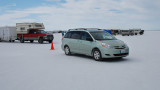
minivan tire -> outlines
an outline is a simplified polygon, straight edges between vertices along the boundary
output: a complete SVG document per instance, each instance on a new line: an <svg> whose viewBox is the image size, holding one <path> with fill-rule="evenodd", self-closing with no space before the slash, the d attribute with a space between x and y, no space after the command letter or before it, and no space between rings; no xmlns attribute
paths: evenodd
<svg viewBox="0 0 160 90"><path fill-rule="evenodd" d="M102 60L101 53L98 49L94 49L92 53L93 57L96 61L98 61Z"/></svg>
<svg viewBox="0 0 160 90"><path fill-rule="evenodd" d="M67 46L65 46L64 49L66 55L71 55L70 48Z"/></svg>

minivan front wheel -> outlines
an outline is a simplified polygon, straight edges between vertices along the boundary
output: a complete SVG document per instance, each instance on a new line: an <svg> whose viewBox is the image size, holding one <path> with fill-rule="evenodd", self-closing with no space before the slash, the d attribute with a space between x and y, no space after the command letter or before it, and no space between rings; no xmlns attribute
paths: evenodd
<svg viewBox="0 0 160 90"><path fill-rule="evenodd" d="M65 46L64 50L66 55L70 55L71 54L70 49L68 46Z"/></svg>
<svg viewBox="0 0 160 90"><path fill-rule="evenodd" d="M100 51L97 49L92 51L94 52L91 54L93 54L93 58L97 61L100 61L102 59Z"/></svg>

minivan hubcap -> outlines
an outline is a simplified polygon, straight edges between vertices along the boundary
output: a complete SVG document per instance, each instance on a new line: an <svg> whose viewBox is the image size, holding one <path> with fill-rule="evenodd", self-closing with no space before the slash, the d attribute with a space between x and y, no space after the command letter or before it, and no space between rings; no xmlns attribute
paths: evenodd
<svg viewBox="0 0 160 90"><path fill-rule="evenodd" d="M97 51L95 51L94 53L94 57L97 61L100 57L100 53Z"/></svg>
<svg viewBox="0 0 160 90"><path fill-rule="evenodd" d="M69 54L69 48L67 46L65 49L65 53L68 54Z"/></svg>

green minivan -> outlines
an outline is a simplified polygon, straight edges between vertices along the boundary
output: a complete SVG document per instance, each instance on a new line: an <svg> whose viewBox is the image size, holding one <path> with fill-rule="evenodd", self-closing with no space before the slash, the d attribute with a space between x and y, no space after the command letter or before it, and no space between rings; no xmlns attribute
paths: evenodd
<svg viewBox="0 0 160 90"><path fill-rule="evenodd" d="M62 43L61 47L64 51L66 55L69 55L73 53L82 54L89 56L91 56L96 60L102 60L104 58L120 58L125 57L129 55L129 47L122 41L117 39L113 36L107 32L102 29L93 29L82 28L78 29L71 29L66 33L62 39Z"/></svg>

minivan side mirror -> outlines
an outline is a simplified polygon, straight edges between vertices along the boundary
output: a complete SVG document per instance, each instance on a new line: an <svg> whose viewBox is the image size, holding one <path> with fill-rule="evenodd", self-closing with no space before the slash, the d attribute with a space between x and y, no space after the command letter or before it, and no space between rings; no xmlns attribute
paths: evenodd
<svg viewBox="0 0 160 90"><path fill-rule="evenodd" d="M94 40L90 37L86 38L87 41L92 41Z"/></svg>

